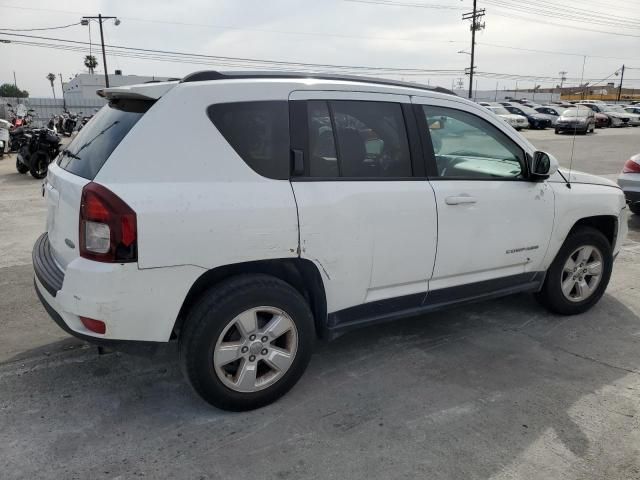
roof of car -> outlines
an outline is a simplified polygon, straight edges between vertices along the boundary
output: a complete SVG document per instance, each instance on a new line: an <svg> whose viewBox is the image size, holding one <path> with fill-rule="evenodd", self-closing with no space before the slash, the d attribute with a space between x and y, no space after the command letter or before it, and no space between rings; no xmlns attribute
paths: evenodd
<svg viewBox="0 0 640 480"><path fill-rule="evenodd" d="M217 80L252 79L312 79L369 83L388 86L395 86L429 91L447 94L457 96L454 92L448 89L416 83L362 76L301 72L256 71L227 71L223 72L211 70L193 72L185 77L180 81L183 83Z"/></svg>

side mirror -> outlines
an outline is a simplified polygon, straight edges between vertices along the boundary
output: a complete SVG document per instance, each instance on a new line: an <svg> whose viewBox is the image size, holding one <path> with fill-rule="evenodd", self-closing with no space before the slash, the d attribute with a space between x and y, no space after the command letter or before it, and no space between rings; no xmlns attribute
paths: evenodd
<svg viewBox="0 0 640 480"><path fill-rule="evenodd" d="M536 151L530 159L530 163L529 167L530 177L535 180L542 180L548 178L557 172L559 167L558 161L551 155L542 151Z"/></svg>

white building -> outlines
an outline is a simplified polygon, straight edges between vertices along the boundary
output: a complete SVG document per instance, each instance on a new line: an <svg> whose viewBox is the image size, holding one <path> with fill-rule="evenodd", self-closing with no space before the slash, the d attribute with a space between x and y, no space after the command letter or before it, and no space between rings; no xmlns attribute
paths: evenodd
<svg viewBox="0 0 640 480"><path fill-rule="evenodd" d="M82 73L77 75L63 85L64 95L67 100L72 101L75 99L97 99L96 91L105 88L105 79L104 74L94 74ZM167 77L128 75L122 75L117 69L115 74L109 76L109 82L111 87L144 83L152 81L167 81Z"/></svg>

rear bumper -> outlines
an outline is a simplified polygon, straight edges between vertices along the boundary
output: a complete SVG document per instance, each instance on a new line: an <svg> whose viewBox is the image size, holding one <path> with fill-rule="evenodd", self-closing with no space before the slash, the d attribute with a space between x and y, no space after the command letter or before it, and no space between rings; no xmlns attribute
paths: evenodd
<svg viewBox="0 0 640 480"><path fill-rule="evenodd" d="M165 342L169 340L180 309L190 288L205 270L194 266L183 266L148 269L139 269L136 264L111 264L92 261L79 257L71 261L63 272L54 259L46 233L35 243L32 256L35 274L35 287L41 301L56 323L72 335L93 343L114 346L113 342L127 341L140 342ZM106 334L98 334L87 329L80 320L80 316L102 321L106 326Z"/></svg>
<svg viewBox="0 0 640 480"><path fill-rule="evenodd" d="M622 189L624 193L626 200L627 204L633 205L640 204L640 174L634 173L622 173L618 178L617 183Z"/></svg>

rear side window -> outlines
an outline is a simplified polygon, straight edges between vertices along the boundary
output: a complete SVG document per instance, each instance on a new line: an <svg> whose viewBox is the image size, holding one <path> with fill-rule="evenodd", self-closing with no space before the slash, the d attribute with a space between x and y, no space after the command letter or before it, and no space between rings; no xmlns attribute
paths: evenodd
<svg viewBox="0 0 640 480"><path fill-rule="evenodd" d="M136 101L125 104L113 104L104 106L78 134L75 138L59 156L58 165L66 171L90 180L93 180L108 158L118 145L154 102Z"/></svg>
<svg viewBox="0 0 640 480"><path fill-rule="evenodd" d="M314 101L308 101L308 110L310 177L379 178L404 178L413 176L408 139L401 105L397 103L370 101Z"/></svg>
<svg viewBox="0 0 640 480"><path fill-rule="evenodd" d="M287 101L259 101L255 102L246 102L215 104L208 107L207 114L216 127L236 152L254 171L263 176L274 179L289 179L290 172L289 114Z"/></svg>

